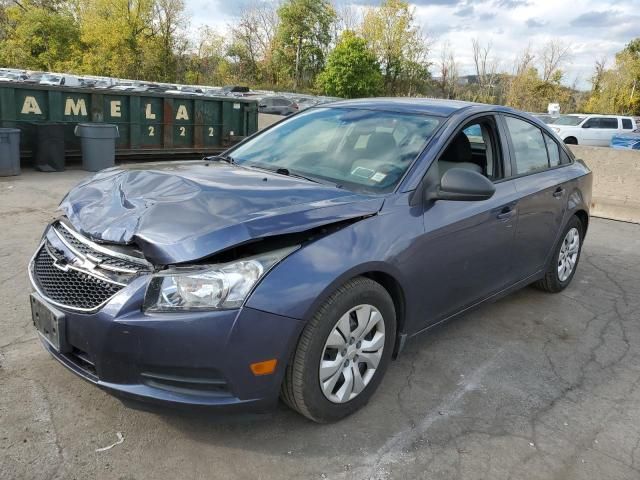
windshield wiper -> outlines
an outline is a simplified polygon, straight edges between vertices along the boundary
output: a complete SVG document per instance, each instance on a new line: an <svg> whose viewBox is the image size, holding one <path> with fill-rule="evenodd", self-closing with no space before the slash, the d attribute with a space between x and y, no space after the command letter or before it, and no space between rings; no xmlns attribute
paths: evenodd
<svg viewBox="0 0 640 480"><path fill-rule="evenodd" d="M235 161L232 156L226 155L214 155L212 156L204 157L203 160L208 161L223 161L233 165L234 163L235 165Z"/></svg>
<svg viewBox="0 0 640 480"><path fill-rule="evenodd" d="M304 179L311 182L321 184L325 183L314 178L303 175L298 173L292 172L287 168L282 167L274 168L267 167L259 165L251 164L250 167L275 173L287 176Z"/></svg>
<svg viewBox="0 0 640 480"><path fill-rule="evenodd" d="M315 183L321 184L324 183L314 178L303 175L298 173L292 172L289 169L281 167L273 171L277 172L276 173L288 176L304 179Z"/></svg>

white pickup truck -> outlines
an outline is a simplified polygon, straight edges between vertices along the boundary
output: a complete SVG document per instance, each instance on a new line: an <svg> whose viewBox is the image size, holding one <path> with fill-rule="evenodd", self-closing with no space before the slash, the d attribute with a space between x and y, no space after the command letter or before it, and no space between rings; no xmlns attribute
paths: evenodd
<svg viewBox="0 0 640 480"><path fill-rule="evenodd" d="M612 137L617 134L630 132L637 128L635 118L628 116L602 115L589 114L591 115L572 114L562 116L555 120L550 126L563 141L567 144L573 144L595 146L609 146Z"/></svg>

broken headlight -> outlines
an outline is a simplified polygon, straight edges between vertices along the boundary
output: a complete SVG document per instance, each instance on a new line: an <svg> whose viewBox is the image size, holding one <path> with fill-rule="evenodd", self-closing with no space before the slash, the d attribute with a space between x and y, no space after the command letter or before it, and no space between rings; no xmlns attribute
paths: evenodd
<svg viewBox="0 0 640 480"><path fill-rule="evenodd" d="M144 311L157 312L192 310L230 309L240 307L257 283L272 267L299 247L285 248L219 265L196 266L175 268L154 275L150 282L145 296Z"/></svg>

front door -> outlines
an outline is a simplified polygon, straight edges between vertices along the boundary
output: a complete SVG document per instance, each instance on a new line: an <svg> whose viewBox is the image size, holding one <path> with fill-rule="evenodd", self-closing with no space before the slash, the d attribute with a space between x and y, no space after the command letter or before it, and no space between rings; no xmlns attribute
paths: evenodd
<svg viewBox="0 0 640 480"><path fill-rule="evenodd" d="M467 123L453 139L448 148L431 167L427 176L442 175L447 168L468 168L483 174L495 182L496 191L492 198L482 201L454 201L440 200L433 202L426 201L423 215L425 232L421 241L423 254L420 259L427 285L421 304L425 317L424 327L444 319L505 288L514 280L511 258L518 215L517 191L513 180L504 180L504 174L502 148L494 118L489 116Z"/></svg>

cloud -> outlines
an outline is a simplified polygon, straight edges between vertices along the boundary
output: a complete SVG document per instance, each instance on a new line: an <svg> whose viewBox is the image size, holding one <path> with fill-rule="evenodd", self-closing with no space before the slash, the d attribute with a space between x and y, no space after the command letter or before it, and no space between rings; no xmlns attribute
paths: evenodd
<svg viewBox="0 0 640 480"><path fill-rule="evenodd" d="M571 26L576 27L604 27L618 24L621 20L625 20L624 16L619 11L613 10L607 11L592 11L584 13L573 19L570 23Z"/></svg>
<svg viewBox="0 0 640 480"><path fill-rule="evenodd" d="M535 19L536 18L530 18L525 22L528 28L541 28L545 26L548 22Z"/></svg>
<svg viewBox="0 0 640 480"><path fill-rule="evenodd" d="M464 7L457 10L457 11L453 14L459 17L467 17L473 15L474 11L474 7L471 5Z"/></svg>
<svg viewBox="0 0 640 480"><path fill-rule="evenodd" d="M503 8L509 9L513 9L530 5L530 1L526 0L494 0L493 4L498 7Z"/></svg>

